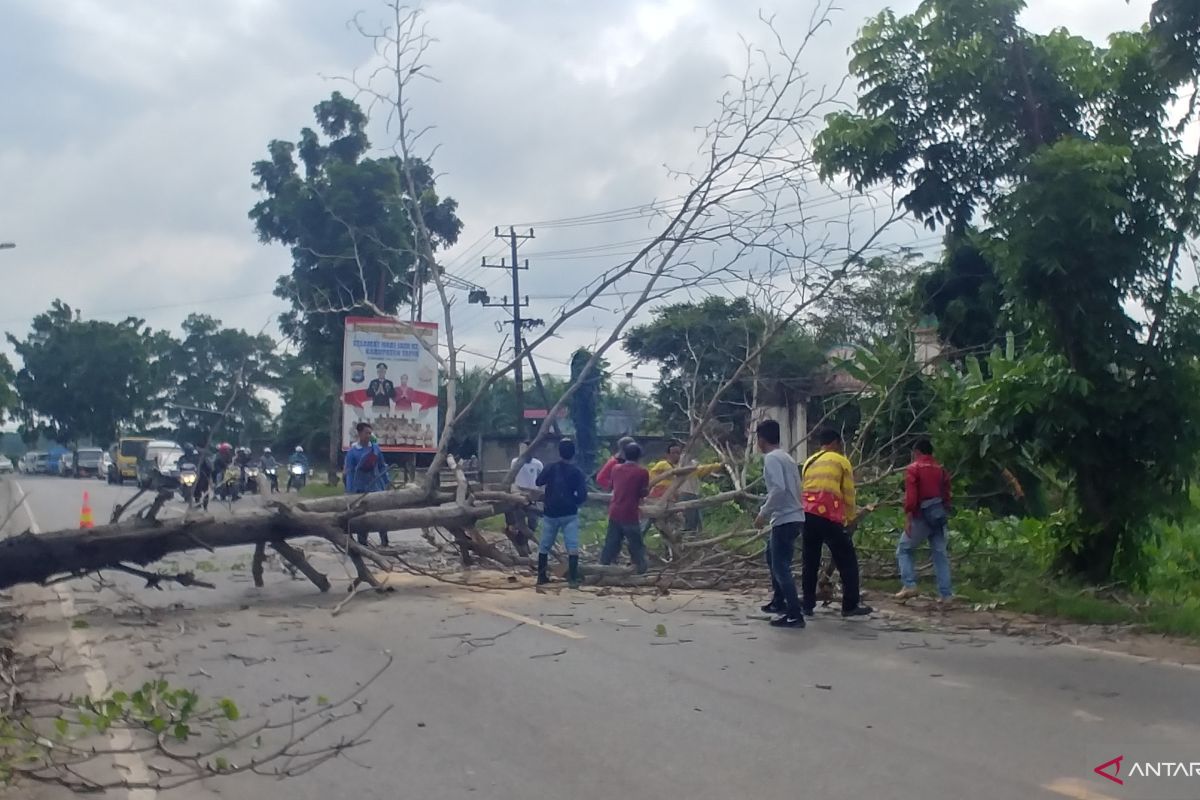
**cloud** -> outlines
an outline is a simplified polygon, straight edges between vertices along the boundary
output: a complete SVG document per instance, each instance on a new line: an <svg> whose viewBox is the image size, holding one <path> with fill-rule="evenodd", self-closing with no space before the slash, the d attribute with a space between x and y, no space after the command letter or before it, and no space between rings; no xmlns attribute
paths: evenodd
<svg viewBox="0 0 1200 800"><path fill-rule="evenodd" d="M0 321L14 333L56 296L88 311L141 311L154 325L174 329L190 310L201 310L255 331L283 305L268 293L290 260L284 247L259 245L245 214L256 199L249 170L272 138L294 138L311 120L311 107L339 86L326 76L347 76L370 65L371 47L344 24L364 4L366 22L384 17L383 8L361 0L127 0L118 4L101 0L13 0L0 36L0 70L11 78L0 133L0 240L17 240L18 250L0 252L0 276L17 290L0 295ZM446 0L428 4L429 28L439 39L429 57L440 82L424 85L416 105L421 124L437 124L440 189L458 199L466 226L461 246L447 255L452 270L503 295L506 275L478 268L479 256L504 256L505 244L489 236L494 225L595 213L677 195L683 184L662 169L694 163L697 131L713 114L727 74L738 69L747 41L769 45L755 5L717 0L614 0L602 3L564 3L557 0ZM1061 24L1094 37L1144 21L1149 0L1038 0L1025 17L1037 29ZM522 292L536 296L529 313L548 318L566 296L610 264L593 253L532 257ZM837 83L844 74L847 48L862 20L884 3L855 2L815 38L806 65L814 82ZM608 225L544 228L525 251L548 253L646 237L647 219ZM593 341L613 315L600 307L582 316L546 353L552 373L564 373L571 349ZM468 309L461 298L463 334L472 349L494 352L501 310ZM800 30L809 6L779 2L777 23L785 33ZM388 135L377 125L372 138L382 148Z"/></svg>

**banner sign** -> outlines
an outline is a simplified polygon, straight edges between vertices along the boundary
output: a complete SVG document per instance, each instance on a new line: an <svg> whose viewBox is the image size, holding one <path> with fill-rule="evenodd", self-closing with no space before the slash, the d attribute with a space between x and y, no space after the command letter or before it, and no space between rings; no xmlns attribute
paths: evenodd
<svg viewBox="0 0 1200 800"><path fill-rule="evenodd" d="M370 422L379 445L386 452L433 452L437 450L439 433L438 384L439 375L437 364L430 351L438 345L438 328L436 324L420 322L408 323L380 318L348 317L345 322L343 380L342 446L345 451L356 439L355 425L362 421Z"/></svg>

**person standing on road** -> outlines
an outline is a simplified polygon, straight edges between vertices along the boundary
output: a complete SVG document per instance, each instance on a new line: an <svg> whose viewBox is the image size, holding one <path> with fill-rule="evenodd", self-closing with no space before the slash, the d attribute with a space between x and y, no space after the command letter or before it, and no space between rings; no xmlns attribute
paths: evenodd
<svg viewBox="0 0 1200 800"><path fill-rule="evenodd" d="M379 445L372 441L372 426L366 422L359 422L356 426L357 440L346 453L344 464L344 481L345 489L348 494L363 494L385 490L388 486L386 461ZM381 546L388 546L389 542L388 531L379 531ZM366 546L368 542L368 533L360 531L357 535L359 544Z"/></svg>
<svg viewBox="0 0 1200 800"><path fill-rule="evenodd" d="M845 526L854 519L856 494L852 466L842 452L842 437L836 430L824 429L816 434L820 450L806 460L802 470L803 498L805 521L803 540L802 590L804 612L810 616L815 612L816 592L822 545L827 545L842 580L842 616L847 617L864 616L873 612L873 608L860 604L860 577L856 551Z"/></svg>
<svg viewBox="0 0 1200 800"><path fill-rule="evenodd" d="M537 585L549 584L548 567L548 558L561 530L568 555L568 583L571 588L578 588L580 583L579 566L579 536L580 532L579 509L587 499L587 479L583 472L574 462L576 447L573 441L565 439L560 441L558 446L560 461L548 465L537 478L537 485L545 488L543 530L539 544Z"/></svg>
<svg viewBox="0 0 1200 800"><path fill-rule="evenodd" d="M600 560L603 565L611 564L619 555L623 541L627 542L631 558L638 574L644 574L648 568L640 519L639 504L649 493L649 472L638 463L642 455L641 447L635 442L625 445L623 462L616 464L611 471L612 497L610 502L607 532Z"/></svg>
<svg viewBox="0 0 1200 800"><path fill-rule="evenodd" d="M895 596L898 601L918 596L916 569L912 551L928 538L940 602L945 602L952 597L950 566L947 553L946 528L952 499L950 475L934 458L932 443L927 439L919 439L914 448L914 461L906 468L904 509L906 516L906 527L899 540L897 556L903 587Z"/></svg>
<svg viewBox="0 0 1200 800"><path fill-rule="evenodd" d="M773 592L771 601L763 607L763 611L780 615L769 623L777 627L805 627L805 622L792 571L795 542L803 530L805 519L800 497L800 481L797 465L788 453L780 448L781 432L778 421L767 419L756 426L757 447L764 454L763 475L767 496L755 520L756 527L761 528L769 524L771 529L766 551L766 560L770 573Z"/></svg>
<svg viewBox="0 0 1200 800"><path fill-rule="evenodd" d="M536 489L538 485L538 479L544 468L543 462L533 456L529 440L522 443L523 456L511 460L510 467L517 467L520 462L520 467L517 473L512 487L513 491L526 492ZM536 535L539 519L539 514L536 506L531 503L523 509L525 520L529 535ZM507 525L515 535L523 536L525 532L520 530L518 511L505 511Z"/></svg>
<svg viewBox="0 0 1200 800"><path fill-rule="evenodd" d="M612 485L611 474L614 467L625 460L624 453L626 447L630 444L635 443L633 437L625 436L618 440L615 451L598 472L596 476L596 483L602 489L606 491L612 491Z"/></svg>

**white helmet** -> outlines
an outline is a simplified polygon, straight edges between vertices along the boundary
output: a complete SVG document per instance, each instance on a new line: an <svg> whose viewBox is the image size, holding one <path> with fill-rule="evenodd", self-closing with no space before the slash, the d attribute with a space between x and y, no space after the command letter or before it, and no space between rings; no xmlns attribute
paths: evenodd
<svg viewBox="0 0 1200 800"><path fill-rule="evenodd" d="M297 445L295 449L296 454L297 453L303 453L304 451L302 446Z"/></svg>
<svg viewBox="0 0 1200 800"><path fill-rule="evenodd" d="M270 447L265 447L263 451L263 454L271 454L271 451L272 452Z"/></svg>

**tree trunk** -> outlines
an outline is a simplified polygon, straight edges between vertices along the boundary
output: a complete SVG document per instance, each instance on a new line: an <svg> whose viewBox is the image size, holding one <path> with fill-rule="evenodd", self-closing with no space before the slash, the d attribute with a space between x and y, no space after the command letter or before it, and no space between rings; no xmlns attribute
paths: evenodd
<svg viewBox="0 0 1200 800"><path fill-rule="evenodd" d="M341 375L335 377L335 391L332 398L328 456L329 460L328 477L328 484L332 486L337 485L338 462L341 449L343 403L341 393Z"/></svg>
<svg viewBox="0 0 1200 800"><path fill-rule="evenodd" d="M205 515L183 520L159 521L137 519L87 530L72 530L36 535L28 533L0 541L0 590L21 583L43 583L58 575L78 575L128 564L147 565L177 552L269 543L294 565L298 551L278 547L284 540L313 536L327 539L342 549L360 549L348 540L347 533L432 527L470 527L480 519L496 514L491 505L470 506L451 503L433 507L364 509L340 513L312 513L296 507L282 505L270 512L259 512L218 519ZM388 568L390 563L370 551L365 551L377 565ZM387 498L389 492L367 496ZM320 579L308 575L320 587Z"/></svg>

